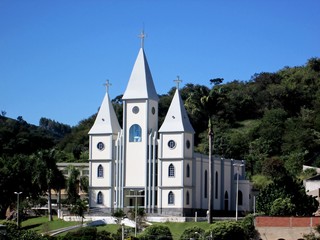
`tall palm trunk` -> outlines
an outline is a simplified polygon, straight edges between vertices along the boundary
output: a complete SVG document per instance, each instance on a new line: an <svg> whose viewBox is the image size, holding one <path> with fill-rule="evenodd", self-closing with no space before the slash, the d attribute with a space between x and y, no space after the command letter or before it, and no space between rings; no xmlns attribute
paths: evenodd
<svg viewBox="0 0 320 240"><path fill-rule="evenodd" d="M208 128L209 128L208 132L209 150L209 160L208 158L209 164L209 186L208 205L208 223L210 224L212 223L212 219L213 203L212 205L213 197L213 178L212 176L213 172L212 153L212 139L213 135L211 123L211 119L209 117L209 121Z"/></svg>
<svg viewBox="0 0 320 240"><path fill-rule="evenodd" d="M52 209L51 196L51 189L49 186L48 191L48 211L49 221L53 221L52 213Z"/></svg>

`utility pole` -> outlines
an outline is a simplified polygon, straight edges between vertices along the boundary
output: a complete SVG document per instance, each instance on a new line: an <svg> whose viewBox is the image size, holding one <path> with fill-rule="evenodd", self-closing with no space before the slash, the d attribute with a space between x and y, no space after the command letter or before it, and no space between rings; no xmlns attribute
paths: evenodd
<svg viewBox="0 0 320 240"><path fill-rule="evenodd" d="M209 164L209 187L208 206L208 213L207 215L208 219L208 223L211 224L212 222L212 212L213 208L212 204L213 196L213 180L212 176L213 172L212 153L212 145L213 133L212 129L211 118L209 118L208 128L209 128L208 132L209 150L209 160L208 158Z"/></svg>
<svg viewBox="0 0 320 240"><path fill-rule="evenodd" d="M19 211L19 195L23 193L21 192L15 192L13 193L17 195L17 227L20 228L20 224Z"/></svg>
<svg viewBox="0 0 320 240"><path fill-rule="evenodd" d="M239 171L240 167L244 166L244 164L243 164L236 163L232 165L236 167L237 167L237 175L236 190L236 222L238 219L238 204L239 198L238 200L239 196L238 197L239 193Z"/></svg>

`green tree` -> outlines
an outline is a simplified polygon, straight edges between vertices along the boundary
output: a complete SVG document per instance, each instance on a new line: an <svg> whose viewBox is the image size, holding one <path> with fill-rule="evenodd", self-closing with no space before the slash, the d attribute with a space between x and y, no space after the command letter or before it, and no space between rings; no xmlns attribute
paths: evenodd
<svg viewBox="0 0 320 240"><path fill-rule="evenodd" d="M89 187L89 177L87 176L81 176L80 179L80 188L83 192L88 193Z"/></svg>
<svg viewBox="0 0 320 240"><path fill-rule="evenodd" d="M114 238L112 238L112 236L110 232L103 230L102 231L98 231L97 233L96 240L114 240Z"/></svg>
<svg viewBox="0 0 320 240"><path fill-rule="evenodd" d="M167 226L159 225L152 225L148 227L147 227L144 232L143 232L139 235L139 239L144 240L172 240L173 238L169 228Z"/></svg>
<svg viewBox="0 0 320 240"><path fill-rule="evenodd" d="M51 192L52 189L59 190L64 187L64 177L61 171L58 169L56 164L57 160L58 152L54 149L49 150L44 150L37 153L33 157L35 161L34 166L34 173L33 182L42 192L44 194L46 193L48 196L48 211L49 221L53 221L52 215Z"/></svg>
<svg viewBox="0 0 320 240"><path fill-rule="evenodd" d="M69 232L61 239L64 240L96 240L97 234L97 228L93 227L84 227L74 232Z"/></svg>
<svg viewBox="0 0 320 240"><path fill-rule="evenodd" d="M193 226L193 227L186 228L180 237L180 240L190 239L201 240L199 239L204 239L204 236L205 230L197 226Z"/></svg>
<svg viewBox="0 0 320 240"><path fill-rule="evenodd" d="M72 214L76 214L77 216L81 217L81 224L83 224L84 217L85 213L86 212L88 208L88 204L87 200L85 200L77 199L75 204L72 206L70 211Z"/></svg>
<svg viewBox="0 0 320 240"><path fill-rule="evenodd" d="M230 221L221 221L213 223L210 227L206 232L206 237L212 236L212 239L227 240L235 239L240 240L245 240L249 239L244 230L240 222Z"/></svg>
<svg viewBox="0 0 320 240"><path fill-rule="evenodd" d="M68 166L70 174L67 179L67 183L66 184L68 200L69 204L75 204L80 197L79 192L79 183L80 171L73 166L71 165Z"/></svg>
<svg viewBox="0 0 320 240"><path fill-rule="evenodd" d="M42 196L46 193L48 189L46 184L43 184L48 180L44 177L42 178L44 183L40 185L36 178L41 175L38 170L39 161L34 156L30 156L22 155L18 154L11 157L0 157L0 195L5 197L0 197L0 208L1 218L4 217L6 209L10 206L12 207L12 204L17 202L17 197L13 192L22 192L19 197L21 203L27 196L31 202L32 201Z"/></svg>
<svg viewBox="0 0 320 240"><path fill-rule="evenodd" d="M54 239L54 237L47 236L43 236L35 231L29 230L18 229L15 223L8 221L3 224L7 226L7 234L4 240L18 240L16 239L23 240L45 240ZM1 236L0 234L0 239L2 239Z"/></svg>
<svg viewBox="0 0 320 240"><path fill-rule="evenodd" d="M247 239L257 239L258 233L256 229L255 228L255 216L252 214L247 214L240 222L240 223L245 233L245 236L249 238Z"/></svg>
<svg viewBox="0 0 320 240"><path fill-rule="evenodd" d="M257 174L252 176L251 181L253 184L254 189L258 189L260 190L266 188L268 185L272 183L272 182L271 178L261 174Z"/></svg>
<svg viewBox="0 0 320 240"><path fill-rule="evenodd" d="M291 211L285 213L289 215L300 216L312 216L314 212L318 209L319 204L315 198L306 194L305 189L301 181L296 180L290 176L287 175L281 178L277 178L273 179L273 183L268 185L260 191L257 200L257 210L268 215L276 214L280 216L281 212L276 212L276 210L282 211L282 209L288 209ZM277 200L276 205L273 205L276 200ZM289 201L285 199L291 199Z"/></svg>
<svg viewBox="0 0 320 240"><path fill-rule="evenodd" d="M195 143L197 146L200 142L201 144L202 138L198 135L203 132L207 132L208 120L208 112L204 105L202 104L201 100L204 96L208 96L210 91L208 87L199 85L188 84L182 89L181 90L181 95L184 100L185 107L190 119L190 121L195 131Z"/></svg>
<svg viewBox="0 0 320 240"><path fill-rule="evenodd" d="M277 157L271 157L273 158L268 158L264 163L262 167L262 174L269 177L271 179L280 179L285 177L288 173L285 167L284 166L284 161Z"/></svg>
<svg viewBox="0 0 320 240"><path fill-rule="evenodd" d="M266 111L261 121L259 128L258 133L260 137L261 138L269 142L270 149L269 151L271 155L276 155L280 153L281 153L282 137L284 133L285 127L284 123L287 117L287 113L282 109L278 109L273 109Z"/></svg>
<svg viewBox="0 0 320 240"><path fill-rule="evenodd" d="M254 137L249 137L250 140L248 152L245 155L244 159L246 159L246 169L249 176L253 176L253 175L261 173L263 165L267 158L269 154L269 145L268 141L261 138L257 138L253 140L251 139ZM253 132L256 130L254 129L251 131Z"/></svg>
<svg viewBox="0 0 320 240"><path fill-rule="evenodd" d="M291 201L292 200L288 197L284 198L279 198L274 201L271 206L270 213L270 215L275 216L289 216L293 215L296 207Z"/></svg>

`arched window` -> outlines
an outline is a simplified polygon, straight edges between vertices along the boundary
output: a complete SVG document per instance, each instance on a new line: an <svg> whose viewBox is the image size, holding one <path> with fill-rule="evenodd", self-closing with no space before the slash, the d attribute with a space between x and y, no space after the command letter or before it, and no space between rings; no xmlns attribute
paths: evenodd
<svg viewBox="0 0 320 240"><path fill-rule="evenodd" d="M239 190L238 193L238 205L242 205L243 203L243 196L242 191Z"/></svg>
<svg viewBox="0 0 320 240"><path fill-rule="evenodd" d="M97 204L103 204L103 193L102 195L101 191L99 191L97 197Z"/></svg>
<svg viewBox="0 0 320 240"><path fill-rule="evenodd" d="M207 170L205 170L204 177L204 198L207 198L208 194L208 175Z"/></svg>
<svg viewBox="0 0 320 240"><path fill-rule="evenodd" d="M190 198L189 191L187 191L186 194L186 204L189 205L190 203Z"/></svg>
<svg viewBox="0 0 320 240"><path fill-rule="evenodd" d="M189 178L190 176L190 168L189 164L187 164L186 169L186 177Z"/></svg>
<svg viewBox="0 0 320 240"><path fill-rule="evenodd" d="M141 127L137 124L135 124L131 126L129 130L129 142L141 142L142 138L141 137Z"/></svg>
<svg viewBox="0 0 320 240"><path fill-rule="evenodd" d="M168 170L168 176L170 177L174 177L175 175L175 170L173 164L170 164Z"/></svg>
<svg viewBox="0 0 320 240"><path fill-rule="evenodd" d="M174 195L172 191L170 191L168 195L168 204L174 204Z"/></svg>
<svg viewBox="0 0 320 240"><path fill-rule="evenodd" d="M216 170L215 179L215 198L218 199L218 185L219 187L218 182L218 173Z"/></svg>
<svg viewBox="0 0 320 240"><path fill-rule="evenodd" d="M104 173L103 170L103 166L100 164L98 167L97 176L98 178L102 178Z"/></svg>

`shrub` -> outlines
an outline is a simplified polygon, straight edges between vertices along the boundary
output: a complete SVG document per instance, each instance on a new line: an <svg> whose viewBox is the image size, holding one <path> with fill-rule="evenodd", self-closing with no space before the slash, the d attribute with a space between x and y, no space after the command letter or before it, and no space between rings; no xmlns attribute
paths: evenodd
<svg viewBox="0 0 320 240"><path fill-rule="evenodd" d="M97 229L94 227L85 227L83 228L82 228L77 231L73 232L69 232L64 236L63 240L95 240L97 235Z"/></svg>
<svg viewBox="0 0 320 240"><path fill-rule="evenodd" d="M206 236L208 236L212 235L213 239L226 240L235 240L233 239L242 240L247 240L248 238L240 222L228 221L223 221L219 222L214 222L208 231L206 231Z"/></svg>
<svg viewBox="0 0 320 240"><path fill-rule="evenodd" d="M186 228L180 237L180 240L191 239L203 239L204 234L205 232L202 228L195 226L187 228Z"/></svg>
<svg viewBox="0 0 320 240"><path fill-rule="evenodd" d="M157 225L153 225L148 227L147 227L143 233L139 236L139 239L144 240L173 240L172 235L169 228L167 226Z"/></svg>

